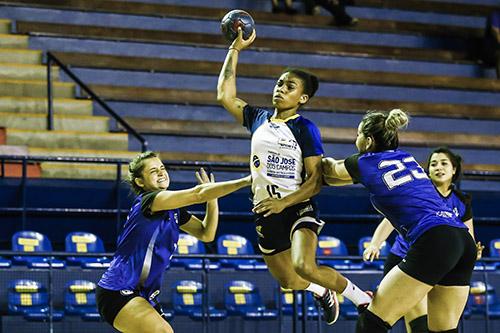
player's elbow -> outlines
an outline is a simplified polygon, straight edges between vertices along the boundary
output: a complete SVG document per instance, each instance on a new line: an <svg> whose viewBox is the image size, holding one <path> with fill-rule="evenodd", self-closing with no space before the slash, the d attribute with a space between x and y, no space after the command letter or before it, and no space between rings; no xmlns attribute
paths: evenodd
<svg viewBox="0 0 500 333"><path fill-rule="evenodd" d="M209 243L214 241L215 239L215 232L210 232L212 233L206 232L204 232L199 238L202 242Z"/></svg>

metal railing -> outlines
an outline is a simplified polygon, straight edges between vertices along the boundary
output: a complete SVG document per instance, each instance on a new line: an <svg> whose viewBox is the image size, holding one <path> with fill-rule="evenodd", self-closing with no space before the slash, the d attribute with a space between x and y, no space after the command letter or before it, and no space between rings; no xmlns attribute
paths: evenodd
<svg viewBox="0 0 500 333"><path fill-rule="evenodd" d="M54 128L53 111L53 95L52 64L55 63L94 100L122 126L126 131L137 139L141 144L142 151L146 151L148 146L147 140L132 127L116 112L104 101L96 94L83 82L64 64L54 55L50 52L46 52L47 78L47 98L48 102L47 125L47 130L52 131Z"/></svg>

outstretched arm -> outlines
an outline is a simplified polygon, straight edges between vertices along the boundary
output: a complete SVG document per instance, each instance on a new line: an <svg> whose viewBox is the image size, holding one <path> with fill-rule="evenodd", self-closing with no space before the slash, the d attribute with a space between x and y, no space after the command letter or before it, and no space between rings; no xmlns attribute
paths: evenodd
<svg viewBox="0 0 500 333"><path fill-rule="evenodd" d="M189 189L176 191L170 191L166 190L159 193L155 198L151 206L151 212L155 212L183 207L191 205L205 202L216 199L236 191L251 184L251 177L249 176L243 178L234 180L216 183L204 183ZM199 180L202 177L197 171L196 175ZM206 172L202 168L202 173Z"/></svg>
<svg viewBox="0 0 500 333"><path fill-rule="evenodd" d="M323 175L323 179L325 183L331 186L341 186L349 184L352 184L352 180L351 176L345 167L344 160L336 160L330 157L328 158L323 158L321 163Z"/></svg>
<svg viewBox="0 0 500 333"><path fill-rule="evenodd" d="M387 239L394 229L394 228L388 219L384 218L377 227L373 235L369 246L364 250L363 255L363 259L366 261L372 261L379 258L381 245Z"/></svg>
<svg viewBox="0 0 500 333"><path fill-rule="evenodd" d="M219 212L217 200L212 200L207 202L206 206L206 210L205 217L203 221L199 219L195 216L192 216L191 219L180 227L182 230L194 236L204 242L210 242L214 240L216 232L218 225L218 216ZM200 178L198 180L199 184L211 183L215 183L214 175L211 173L209 177L204 170L199 173Z"/></svg>
<svg viewBox="0 0 500 333"><path fill-rule="evenodd" d="M217 88L217 99L220 104L236 118L236 119L241 125L243 122L243 109L247 104L246 102L236 97L237 93L236 84L236 70L239 53L253 42L256 36L255 29L247 40L243 39L243 32L240 27L238 30L238 37L234 40L229 49L220 73L219 76Z"/></svg>

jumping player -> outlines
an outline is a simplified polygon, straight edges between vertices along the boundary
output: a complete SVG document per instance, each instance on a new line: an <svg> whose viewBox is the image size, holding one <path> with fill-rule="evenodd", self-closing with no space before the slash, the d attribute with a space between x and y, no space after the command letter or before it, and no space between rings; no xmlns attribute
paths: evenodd
<svg viewBox="0 0 500 333"><path fill-rule="evenodd" d="M121 233L118 238L117 249L111 264L98 283L96 294L98 308L102 317L117 330L124 332L172 333L173 329L163 317L163 312L157 298L163 273L170 263L170 259L176 248L180 229L207 243L214 239L218 223L218 207L216 199L249 185L251 181L249 177L231 181L215 183L212 174L210 178L203 169L196 173L199 185L189 189L172 191L167 189L171 180L163 164L154 152L145 152L135 157L129 165L129 181L132 188L137 194ZM187 212L183 207L207 201L206 215L203 221Z"/></svg>
<svg viewBox="0 0 500 333"><path fill-rule="evenodd" d="M393 110L389 113L377 112L368 112L359 125L356 143L359 153L344 160L324 159L322 163L325 183L334 185L346 182L359 182L369 189L372 205L386 217L409 245L407 256L384 277L373 300L358 318L357 333L371 333L386 332L400 318L413 308L427 295L428 301L428 322L429 332L458 332L458 322L467 301L470 280L476 257L476 247L473 239L464 224L448 206L438 193L427 175L411 155L398 149L398 129L407 125L408 116L402 110Z"/></svg>
<svg viewBox="0 0 500 333"><path fill-rule="evenodd" d="M298 69L287 69L280 76L274 88L272 101L274 106L274 111L251 106L236 96L236 70L239 52L250 45L255 40L255 32L245 41L240 30L239 35L231 45L220 73L218 85L218 100L236 119L252 133L250 162L255 219L259 248L272 275L285 288L297 290L307 290L314 293L324 309L326 322L331 325L337 320L339 312L336 292L340 292L357 305L370 302L372 298L332 268L325 266L317 266L315 257L318 236L324 224L318 217L317 209L310 198L319 193L322 185L321 162L323 151L319 130L314 124L297 113L300 107L313 97L318 87L317 77Z"/></svg>

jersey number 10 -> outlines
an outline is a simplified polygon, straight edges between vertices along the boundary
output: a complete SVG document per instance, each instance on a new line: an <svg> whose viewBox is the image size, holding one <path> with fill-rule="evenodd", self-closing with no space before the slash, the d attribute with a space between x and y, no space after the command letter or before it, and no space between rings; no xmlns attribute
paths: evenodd
<svg viewBox="0 0 500 333"><path fill-rule="evenodd" d="M379 169L384 169L391 166L395 166L396 168L392 170L385 172L382 176L385 183L389 190L412 181L415 179L424 179L429 178L422 168L416 161L413 156L404 158L403 160L384 160L379 163ZM409 169L410 174L400 175L395 175L398 173L403 171ZM417 166L412 166L410 170L408 164L415 163Z"/></svg>

